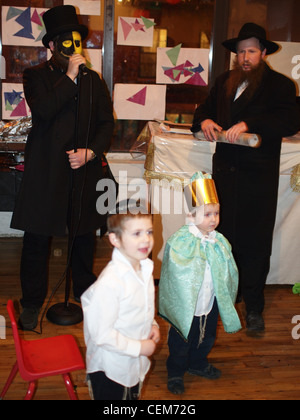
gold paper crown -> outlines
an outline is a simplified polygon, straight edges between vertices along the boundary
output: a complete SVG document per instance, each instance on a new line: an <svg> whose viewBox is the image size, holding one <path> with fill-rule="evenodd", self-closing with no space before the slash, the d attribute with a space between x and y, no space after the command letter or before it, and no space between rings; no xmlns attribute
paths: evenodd
<svg viewBox="0 0 300 420"><path fill-rule="evenodd" d="M184 193L188 208L191 213L196 207L199 207L205 204L219 204L219 202L214 180L207 178L202 179L197 179L193 181L184 188Z"/></svg>

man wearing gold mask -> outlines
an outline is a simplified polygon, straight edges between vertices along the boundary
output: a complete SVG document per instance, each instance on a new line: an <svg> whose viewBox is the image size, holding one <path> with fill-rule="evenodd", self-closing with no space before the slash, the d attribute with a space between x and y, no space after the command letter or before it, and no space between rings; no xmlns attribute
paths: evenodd
<svg viewBox="0 0 300 420"><path fill-rule="evenodd" d="M82 66L86 66L86 60L82 53L82 41L88 36L88 28L78 22L75 7L66 5L54 7L44 13L43 18L47 32L42 40L45 47L50 48L52 55L50 60L37 66L25 70L23 79L25 96L32 113L32 128L27 140L25 152L25 170L11 224L13 228L25 231L24 236L21 264L22 305L24 310L19 318L24 329L33 329L37 324L39 311L47 295L47 263L50 237L65 235L73 225L75 238L73 244L71 264L74 297L78 300L82 294L96 278L92 270L95 230L106 224L105 215L98 214L96 210L97 193L96 184L104 176L101 158L110 145L114 123L111 100L105 85L96 72L84 67L84 72L81 71ZM70 202L72 202L73 217L71 223L71 214ZM69 200L73 189L72 201Z"/></svg>

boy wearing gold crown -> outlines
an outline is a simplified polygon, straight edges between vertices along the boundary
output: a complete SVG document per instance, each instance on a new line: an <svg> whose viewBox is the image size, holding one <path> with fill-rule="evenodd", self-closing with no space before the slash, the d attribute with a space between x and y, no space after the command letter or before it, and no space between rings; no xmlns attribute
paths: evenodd
<svg viewBox="0 0 300 420"><path fill-rule="evenodd" d="M215 230L219 223L219 203L214 182L209 174L198 172L191 179L191 183L185 187L184 192L189 211L186 224L170 237L166 245L162 266L159 287L159 315L171 324L168 337L169 355L167 360L168 382L168 390L175 394L181 394L185 391L183 377L185 372L210 379L218 379L222 373L208 362L207 357L215 343L218 318L219 313L226 332L231 333L237 332L241 327L240 321L234 306L238 285L238 271L231 250L231 246L224 236Z"/></svg>

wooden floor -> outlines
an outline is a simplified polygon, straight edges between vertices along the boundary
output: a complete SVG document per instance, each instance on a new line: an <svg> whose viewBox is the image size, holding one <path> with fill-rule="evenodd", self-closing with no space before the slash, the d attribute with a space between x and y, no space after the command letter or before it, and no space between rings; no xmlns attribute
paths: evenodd
<svg viewBox="0 0 300 420"><path fill-rule="evenodd" d="M247 336L245 329L234 335L229 335L225 333L221 324L219 324L217 342L210 355L210 361L218 368L222 370L222 377L216 381L210 381L185 374L186 393L181 396L175 396L168 392L166 385L166 371L165 364L168 352L166 341L168 329L167 323L158 318L161 330L162 339L153 358L151 370L143 386L142 400L252 400L256 399L269 400L300 400L300 341L292 337L293 327L298 332L297 326L292 324L292 318L300 313L300 296L292 294L292 286L267 286L265 291L266 301L265 315L266 333L260 338ZM0 340L0 390L1 390L15 360L15 354L11 328L5 306L8 299L18 301L20 297L19 264L21 249L21 238L0 238L0 314L6 318L6 338ZM84 357L85 351L82 324L64 327L51 324L45 316L37 328L38 333L42 330L42 336L32 332L19 332L23 337L28 340L60 334L70 333L75 336ZM66 254L66 240L56 239L52 242L49 269L49 296L64 271ZM61 377L53 377L39 381L35 396L35 400L60 400L69 399ZM97 240L97 248L95 258L95 272L99 273L109 259L111 250L106 238ZM18 373L5 398L9 400L21 400L26 393L27 385ZM85 372L81 371L71 375L80 400L90 400L85 380ZM64 283L56 293L50 304L64 301ZM236 305L243 320L243 303ZM62 256L53 255L61 252Z"/></svg>

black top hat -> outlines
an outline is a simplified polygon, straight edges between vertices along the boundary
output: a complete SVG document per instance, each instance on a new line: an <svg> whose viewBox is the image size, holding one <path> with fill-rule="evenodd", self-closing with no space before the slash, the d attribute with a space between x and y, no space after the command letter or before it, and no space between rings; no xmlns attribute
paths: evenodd
<svg viewBox="0 0 300 420"><path fill-rule="evenodd" d="M79 24L77 15L75 7L71 5L63 5L54 7L46 11L43 16L43 20L46 28L46 33L42 39L43 45L47 48L49 48L49 42L56 36L62 33L76 31L81 34L82 40L86 38L88 34L88 29L85 25Z"/></svg>
<svg viewBox="0 0 300 420"><path fill-rule="evenodd" d="M264 28L254 23L245 23L239 33L237 38L230 39L223 42L222 45L234 53L238 52L236 51L237 43L240 41L248 39L253 37L257 38L266 49L266 54L271 54L277 51L280 47L274 42L266 40L266 32Z"/></svg>

